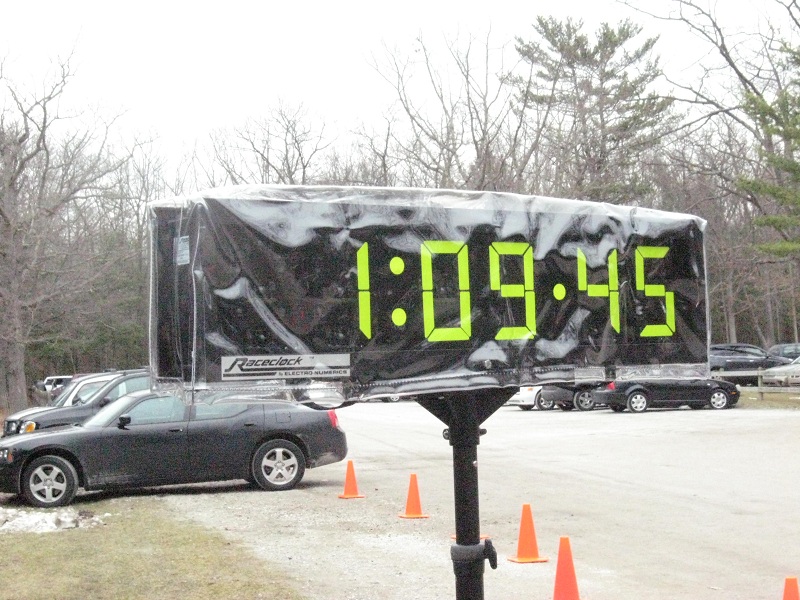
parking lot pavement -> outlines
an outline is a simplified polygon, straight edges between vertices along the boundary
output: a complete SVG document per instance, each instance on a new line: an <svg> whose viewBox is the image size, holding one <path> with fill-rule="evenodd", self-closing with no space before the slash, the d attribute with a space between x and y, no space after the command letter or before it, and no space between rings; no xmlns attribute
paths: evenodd
<svg viewBox="0 0 800 600"><path fill-rule="evenodd" d="M800 410L656 410L643 413L529 411L505 406L483 424L487 430L478 448L482 533L490 535L499 553L499 569L492 571L487 564L484 580L487 600L552 597L559 536L569 536L581 597L594 600L690 598L694 600L779 599L785 577L800 573ZM451 448L441 435L444 425L414 402L359 404L339 411L363 500L340 500L346 464L311 470L297 491L274 494L243 492L180 495L166 498L183 514L224 530L288 572L306 597L386 600L455 598L454 577L449 552L454 526ZM532 505L539 555L551 558L543 564L515 564L506 559L516 553L522 504ZM410 520L397 518L404 508L411 473L417 474L422 508L430 519Z"/></svg>

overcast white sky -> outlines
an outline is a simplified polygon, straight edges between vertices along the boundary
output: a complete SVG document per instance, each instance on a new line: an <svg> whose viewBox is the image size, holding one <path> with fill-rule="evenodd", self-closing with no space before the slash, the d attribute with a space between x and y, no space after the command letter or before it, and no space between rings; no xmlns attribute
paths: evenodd
<svg viewBox="0 0 800 600"><path fill-rule="evenodd" d="M550 2L507 0L406 0L393 4L372 0L356 0L289 2L230 0L225 2L141 1L121 3L107 0L15 1L3 0L0 12L0 58L5 57L6 71L17 85L36 86L59 56L66 56L74 49L75 78L67 91L72 102L99 106L109 113L125 112L124 125L140 132L157 135L173 146L215 128L239 124L247 117L263 114L281 98L291 105L301 103L328 123L348 126L358 120L374 118L384 110L392 97L387 85L371 67L372 57L385 55L384 45L411 53L413 40L420 35L432 44L470 35L484 38L491 27L491 41L498 43L528 36L537 14L582 18L592 31L600 21L615 23L627 16L644 25L646 35L662 34L661 55L693 51L684 38L613 0L558 0ZM716 9L743 23L753 23L762 5L770 0L718 0ZM650 0L653 7L669 5L668 0Z"/></svg>

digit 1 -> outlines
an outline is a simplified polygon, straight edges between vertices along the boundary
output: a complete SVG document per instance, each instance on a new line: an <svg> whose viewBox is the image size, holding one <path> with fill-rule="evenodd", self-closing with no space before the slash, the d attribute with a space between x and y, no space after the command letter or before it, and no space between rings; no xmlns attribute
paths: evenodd
<svg viewBox="0 0 800 600"><path fill-rule="evenodd" d="M501 297L524 298L525 308L525 326L512 327L508 326L500 328L495 337L498 340L528 339L536 335L536 314L534 284L534 263L532 246L528 243L520 242L493 242L489 250L490 286L492 290L499 291ZM500 269L500 255L507 255L522 256L523 262L523 284L501 284Z"/></svg>
<svg viewBox="0 0 800 600"><path fill-rule="evenodd" d="M466 244L455 241L428 241L421 244L421 270L423 305L423 317L424 331L426 339L431 342L468 340L471 336L471 308L469 274L468 251ZM435 322L433 270L433 257L437 254L457 254L457 270L459 290L460 326L454 327L436 327Z"/></svg>
<svg viewBox="0 0 800 600"><path fill-rule="evenodd" d="M666 323L657 325L652 324L645 326L639 337L668 337L674 335L675 329L674 292L665 292L665 286L658 284L647 284L645 278L644 263L645 259L654 259L663 258L669 251L669 247L640 246L636 250L635 257L636 279L636 290L645 292L645 296L654 297L664 297L665 301Z"/></svg>
<svg viewBox="0 0 800 600"><path fill-rule="evenodd" d="M578 273L578 290L587 292L588 297L609 297L609 311L612 328L618 333L620 332L620 317L619 296L618 271L617 250L615 249L610 252L607 262L608 268L608 285L600 284L588 284L587 267L586 257L582 250L577 249Z"/></svg>
<svg viewBox="0 0 800 600"><path fill-rule="evenodd" d="M371 297L369 275L369 254L368 243L364 242L357 252L357 274L358 296L359 325L361 332L365 335L367 339L371 339Z"/></svg>

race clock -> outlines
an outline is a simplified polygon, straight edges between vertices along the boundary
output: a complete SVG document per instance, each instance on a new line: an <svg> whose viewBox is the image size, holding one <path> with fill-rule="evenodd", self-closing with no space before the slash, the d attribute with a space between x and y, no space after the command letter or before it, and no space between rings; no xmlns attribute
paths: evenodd
<svg viewBox="0 0 800 600"><path fill-rule="evenodd" d="M263 383L293 387L335 382L349 397L531 384L588 378L605 379L623 371L677 376L707 372L706 290L703 245L704 220L689 215L591 202L485 192L384 188L251 186L210 190L191 197L152 204L152 303L151 358L158 378L205 384Z"/></svg>

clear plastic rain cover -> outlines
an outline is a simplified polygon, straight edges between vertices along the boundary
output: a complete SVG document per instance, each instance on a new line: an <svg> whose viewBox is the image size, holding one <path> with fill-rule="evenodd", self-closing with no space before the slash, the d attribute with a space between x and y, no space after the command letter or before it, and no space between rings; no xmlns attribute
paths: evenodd
<svg viewBox="0 0 800 600"><path fill-rule="evenodd" d="M450 391L630 377L707 377L707 302L702 219L690 215L600 203L503 193L401 188L265 186L225 187L151 205L151 364L157 383L177 382L191 389L212 388L333 389L349 400Z"/></svg>

